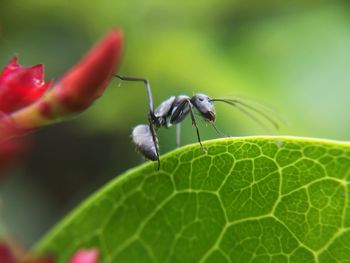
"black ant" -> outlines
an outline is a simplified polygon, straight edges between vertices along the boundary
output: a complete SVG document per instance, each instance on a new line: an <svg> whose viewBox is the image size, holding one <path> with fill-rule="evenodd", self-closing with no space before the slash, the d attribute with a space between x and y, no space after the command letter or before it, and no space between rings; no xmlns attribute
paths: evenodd
<svg viewBox="0 0 350 263"><path fill-rule="evenodd" d="M137 148L147 159L158 162L158 170L160 167L158 140L156 130L161 127L169 128L173 125L177 126L176 135L178 147L180 143L180 124L189 114L191 118L193 126L195 127L198 141L203 151L206 151L202 144L198 127L194 112L194 108L198 111L201 116L206 122L210 123L217 133L221 136L227 137L219 131L215 124L216 114L213 102L223 102L235 107L262 125L264 124L247 110L251 110L257 113L268 121L277 129L279 128L277 123L269 116L263 112L248 104L236 99L211 98L205 94L198 93L191 97L184 95L172 96L163 102L154 110L153 99L150 86L149 81L143 78L135 77L129 77L114 75L116 77L122 80L129 81L139 81L144 83L147 91L149 104L148 121L148 125L142 124L133 128L132 135L132 139Z"/></svg>

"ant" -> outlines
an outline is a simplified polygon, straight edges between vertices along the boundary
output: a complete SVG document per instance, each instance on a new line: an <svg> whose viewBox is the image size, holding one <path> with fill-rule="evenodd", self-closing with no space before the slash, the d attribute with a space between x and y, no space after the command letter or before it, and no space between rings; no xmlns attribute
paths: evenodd
<svg viewBox="0 0 350 263"><path fill-rule="evenodd" d="M160 167L158 138L157 135L156 130L161 127L169 128L173 125L176 125L176 142L178 147L180 143L180 124L189 114L196 131L197 139L203 151L206 152L206 151L202 144L198 127L194 112L194 108L204 120L205 122L210 123L219 136L228 137L219 131L215 124L216 115L215 111L214 102L223 102L235 107L253 119L261 125L266 126L248 110L251 110L267 120L277 129L279 128L278 124L269 116L263 112L248 104L239 100L235 99L211 98L207 95L202 93L198 93L191 97L186 95L172 96L164 101L155 109L154 108L153 99L149 82L147 79L136 77L131 77L121 76L114 74L114 76L124 81L136 81L144 83L147 91L149 104L148 121L148 125L140 124L133 128L132 135L132 140L141 154L147 159L158 162L158 171Z"/></svg>

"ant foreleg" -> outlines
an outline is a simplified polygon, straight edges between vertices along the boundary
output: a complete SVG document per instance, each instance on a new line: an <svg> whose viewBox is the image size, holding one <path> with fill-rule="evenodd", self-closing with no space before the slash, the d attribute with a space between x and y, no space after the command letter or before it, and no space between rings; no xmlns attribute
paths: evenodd
<svg viewBox="0 0 350 263"><path fill-rule="evenodd" d="M192 125L194 125L196 129L197 137L199 143L201 147L204 152L208 152L207 151L203 145L202 145L200 136L199 129L197 125L196 119L193 111L193 107L190 101L188 99L189 110L190 108L190 114L192 121Z"/></svg>
<svg viewBox="0 0 350 263"><path fill-rule="evenodd" d="M154 107L152 94L150 85L148 80L143 78L135 77L120 76L116 74L114 74L112 75L122 80L127 81L139 81L144 83L146 88L147 93L149 102L149 108L152 113L154 111Z"/></svg>

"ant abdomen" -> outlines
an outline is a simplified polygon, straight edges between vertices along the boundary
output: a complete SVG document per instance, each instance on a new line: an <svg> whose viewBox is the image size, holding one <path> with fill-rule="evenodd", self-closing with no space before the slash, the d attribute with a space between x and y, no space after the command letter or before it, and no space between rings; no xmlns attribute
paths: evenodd
<svg viewBox="0 0 350 263"><path fill-rule="evenodd" d="M158 142L156 137L156 146L155 143L154 144L152 133L149 125L141 124L142 125L138 125L133 129L132 134L132 139L138 150L139 151L148 159L154 161L158 160L158 155L156 147L158 147Z"/></svg>

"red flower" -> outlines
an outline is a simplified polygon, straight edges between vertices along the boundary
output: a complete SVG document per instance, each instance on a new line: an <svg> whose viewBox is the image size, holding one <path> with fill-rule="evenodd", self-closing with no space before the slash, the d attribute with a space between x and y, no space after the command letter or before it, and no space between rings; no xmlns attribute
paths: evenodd
<svg viewBox="0 0 350 263"><path fill-rule="evenodd" d="M15 111L31 104L41 97L50 86L51 82L47 83L46 84L43 78L44 76L44 69L42 64L37 65L32 67L23 67L17 63L17 57L14 57L4 69L0 75L0 112L9 114Z"/></svg>
<svg viewBox="0 0 350 263"><path fill-rule="evenodd" d="M75 112L83 110L86 108L103 93L109 82L116 67L119 62L121 54L121 46L122 36L121 32L115 31L111 31L105 38L105 39L96 45L80 62L80 63L68 71L66 75L56 84L52 95L56 97L59 100L59 104L66 110Z"/></svg>
<svg viewBox="0 0 350 263"><path fill-rule="evenodd" d="M10 139L24 134L39 127L63 120L86 109L103 93L121 57L122 35L120 31L113 30L100 42L74 67L59 81L55 84L51 90L47 91L53 82L45 83L43 65L38 65L31 67L24 67L18 64L16 57L11 60L9 64L5 67L0 75L0 175L12 157L10 155L19 150L17 145L11 143Z"/></svg>
<svg viewBox="0 0 350 263"><path fill-rule="evenodd" d="M16 258L13 254L9 247L5 243L1 242L0 245L0 262L3 263L18 263L17 259Z"/></svg>
<svg viewBox="0 0 350 263"><path fill-rule="evenodd" d="M107 86L112 74L120 60L121 55L122 35L120 31L113 30L100 42L74 67L57 83L53 87L47 94L35 103L28 107L13 114L12 118L21 128L32 129L60 120L65 117L81 112L89 106L101 95Z"/></svg>
<svg viewBox="0 0 350 263"><path fill-rule="evenodd" d="M96 249L91 249L89 250L85 249L81 249L77 251L75 255L71 258L70 263L98 263L99 261L98 262L99 251Z"/></svg>

